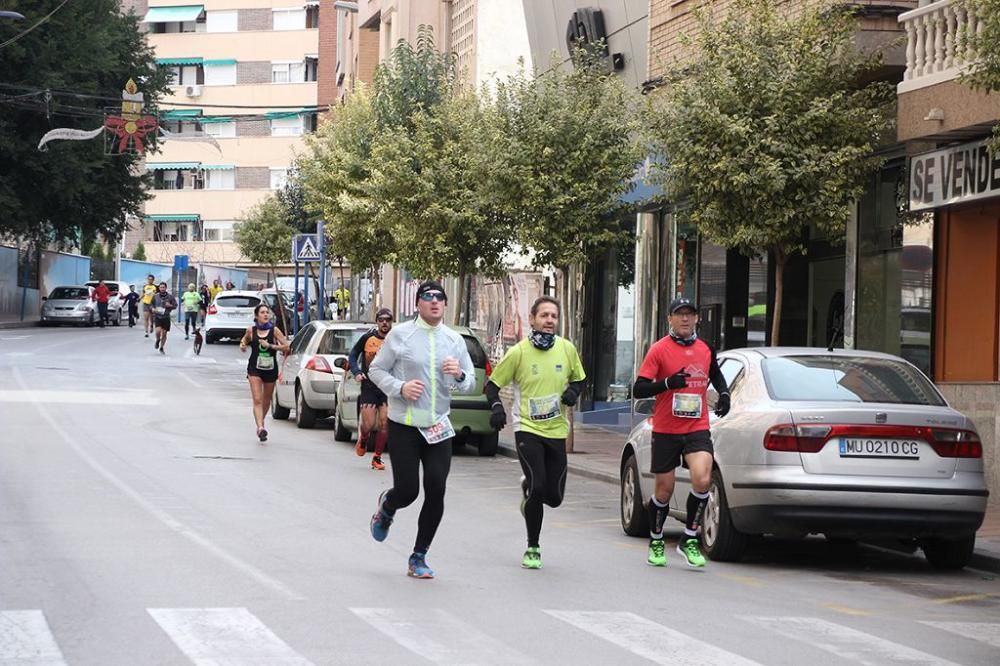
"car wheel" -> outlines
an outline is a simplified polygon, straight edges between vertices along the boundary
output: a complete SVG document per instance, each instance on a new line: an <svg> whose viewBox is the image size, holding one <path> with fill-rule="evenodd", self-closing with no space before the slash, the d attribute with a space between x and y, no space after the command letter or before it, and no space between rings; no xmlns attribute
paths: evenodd
<svg viewBox="0 0 1000 666"><path fill-rule="evenodd" d="M967 566L973 554L975 543L975 534L967 537L955 540L939 538L926 539L921 544L925 557L933 568L945 570L954 570L961 569Z"/></svg>
<svg viewBox="0 0 1000 666"><path fill-rule="evenodd" d="M305 429L313 428L315 424L317 416L316 412L307 405L303 393L297 385L295 394L296 400L296 424L298 428Z"/></svg>
<svg viewBox="0 0 1000 666"><path fill-rule="evenodd" d="M342 422L339 406L334 412L335 423L334 440L342 442L347 442L352 441L352 434L349 428L345 427Z"/></svg>
<svg viewBox="0 0 1000 666"><path fill-rule="evenodd" d="M212 334L208 333L206 333L204 340L206 344L207 344L211 345L216 343L216 339Z"/></svg>
<svg viewBox="0 0 1000 666"><path fill-rule="evenodd" d="M620 514L623 531L628 535L636 537L649 535L648 516L642 498L637 461L634 455L629 455L622 469L620 484Z"/></svg>
<svg viewBox="0 0 1000 666"><path fill-rule="evenodd" d="M290 408L280 406L277 397L277 391L275 391L271 404L271 411L272 417L276 420L288 420L290 413Z"/></svg>
<svg viewBox="0 0 1000 666"><path fill-rule="evenodd" d="M495 456L498 450L499 440L499 432L494 432L480 437L478 443L478 456L491 457Z"/></svg>
<svg viewBox="0 0 1000 666"><path fill-rule="evenodd" d="M748 537L736 529L732 522L721 474L717 469L712 472L709 496L705 509L702 528L702 544L706 554L713 560L722 561L738 561L742 559L747 547Z"/></svg>

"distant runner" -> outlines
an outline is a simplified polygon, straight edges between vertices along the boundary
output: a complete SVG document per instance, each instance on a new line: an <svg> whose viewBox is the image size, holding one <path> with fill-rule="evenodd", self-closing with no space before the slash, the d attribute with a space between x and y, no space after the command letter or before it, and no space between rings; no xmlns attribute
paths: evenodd
<svg viewBox="0 0 1000 666"><path fill-rule="evenodd" d="M177 299L168 292L166 282L161 282L151 304L155 326L155 338L154 349L159 349L161 354L165 354L165 346L171 326L171 314L177 307Z"/></svg>
<svg viewBox="0 0 1000 666"><path fill-rule="evenodd" d="M250 351L247 368L247 376L251 391L257 436L261 444L267 441L268 433L265 427L265 417L270 407L279 370L277 352L288 353L289 343L282 331L271 323L271 311L265 303L259 303L254 310L254 324L248 328L240 342L240 348L244 353L249 347Z"/></svg>
<svg viewBox="0 0 1000 666"><path fill-rule="evenodd" d="M154 321L152 306L153 299L157 292L157 286L154 284L155 280L154 275L147 275L146 282L142 289L142 295L143 313L145 337L148 338L154 329Z"/></svg>
<svg viewBox="0 0 1000 666"><path fill-rule="evenodd" d="M362 458L366 453L369 437L374 435L375 442L371 468L378 470L386 469L381 457L385 449L388 434L387 418L388 414L387 397L368 377L368 370L392 327L393 321L393 311L383 307L376 314L376 328L362 336L351 350L348 359L351 373L361 385L358 402L359 408L359 434L355 453Z"/></svg>

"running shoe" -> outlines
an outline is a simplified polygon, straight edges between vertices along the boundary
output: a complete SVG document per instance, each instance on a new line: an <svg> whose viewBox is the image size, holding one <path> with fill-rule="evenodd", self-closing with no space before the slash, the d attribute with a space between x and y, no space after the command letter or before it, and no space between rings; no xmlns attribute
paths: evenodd
<svg viewBox="0 0 1000 666"><path fill-rule="evenodd" d="M529 547L524 553L521 564L522 568L529 569L540 569L542 565L540 552L540 548L536 547Z"/></svg>
<svg viewBox="0 0 1000 666"><path fill-rule="evenodd" d="M385 465L382 460L380 456L373 456L371 463L371 467L372 469L381 471L385 469Z"/></svg>
<svg viewBox="0 0 1000 666"><path fill-rule="evenodd" d="M359 434L359 439L355 447L355 452L357 456L362 457L366 454L366 446L364 441Z"/></svg>
<svg viewBox="0 0 1000 666"><path fill-rule="evenodd" d="M663 539L650 539L647 560L648 564L652 566L666 566L667 562L665 552L665 545Z"/></svg>
<svg viewBox="0 0 1000 666"><path fill-rule="evenodd" d="M528 486L526 477L522 474L520 481L520 485L522 493L522 498L520 504L520 512L523 518L525 515L525 507L528 495Z"/></svg>
<svg viewBox="0 0 1000 666"><path fill-rule="evenodd" d="M159 349L160 353L163 355L165 355L165 349L161 346Z"/></svg>
<svg viewBox="0 0 1000 666"><path fill-rule="evenodd" d="M701 568L705 566L706 560L700 550L697 538L686 538L678 542L677 548L677 552L684 556L689 567L696 568Z"/></svg>
<svg viewBox="0 0 1000 666"><path fill-rule="evenodd" d="M423 579L430 579L434 578L434 572L430 569L425 560L425 553L420 553L414 552L410 557L408 561L408 570L407 575L411 577Z"/></svg>
<svg viewBox="0 0 1000 666"><path fill-rule="evenodd" d="M268 431L262 427L258 429L258 437L260 442L263 443L267 441L268 437Z"/></svg>
<svg viewBox="0 0 1000 666"><path fill-rule="evenodd" d="M150 333L146 332L144 337L147 338L149 338L149 334Z"/></svg>
<svg viewBox="0 0 1000 666"><path fill-rule="evenodd" d="M386 512L383 507L385 498L389 490L386 490L381 493L378 499L377 511L372 515L370 526L371 533L374 539L380 542L384 541L387 537L389 529L393 521L393 517Z"/></svg>
<svg viewBox="0 0 1000 666"><path fill-rule="evenodd" d="M159 338L156 338L154 342L154 350L155 350L159 349L160 345L160 341Z"/></svg>

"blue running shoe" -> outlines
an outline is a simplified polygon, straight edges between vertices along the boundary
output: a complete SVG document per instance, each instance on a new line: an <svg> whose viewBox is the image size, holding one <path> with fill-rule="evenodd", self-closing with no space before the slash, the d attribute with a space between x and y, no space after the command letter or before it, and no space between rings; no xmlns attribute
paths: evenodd
<svg viewBox="0 0 1000 666"><path fill-rule="evenodd" d="M408 576L423 579L430 579L434 578L434 573L428 566L425 560L425 553L414 552L410 557L408 563Z"/></svg>
<svg viewBox="0 0 1000 666"><path fill-rule="evenodd" d="M382 542L387 538L389 529L393 521L393 516L387 513L384 509L384 500L388 490L381 492L378 501L378 506L377 511L372 515L370 526L371 534L376 541Z"/></svg>

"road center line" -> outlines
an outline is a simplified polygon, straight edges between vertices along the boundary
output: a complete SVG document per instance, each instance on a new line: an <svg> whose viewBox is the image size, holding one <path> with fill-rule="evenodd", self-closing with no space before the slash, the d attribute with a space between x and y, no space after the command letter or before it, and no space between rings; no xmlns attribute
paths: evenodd
<svg viewBox="0 0 1000 666"><path fill-rule="evenodd" d="M75 439L60 427L41 403L36 400L30 402L48 424L67 444L73 451L97 473L150 514L166 526L255 580L262 585L275 591L290 600L304 600L305 597L251 564L230 553L201 534L190 528L163 510L155 506L138 492L102 465L82 448ZM23 390L29 391L19 368L14 367L13 374L16 382Z"/></svg>

